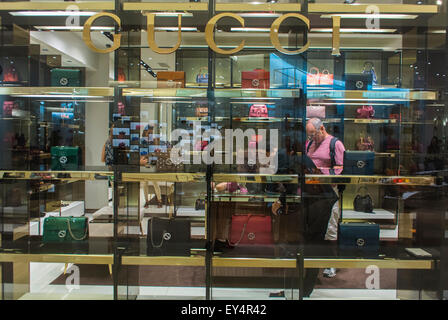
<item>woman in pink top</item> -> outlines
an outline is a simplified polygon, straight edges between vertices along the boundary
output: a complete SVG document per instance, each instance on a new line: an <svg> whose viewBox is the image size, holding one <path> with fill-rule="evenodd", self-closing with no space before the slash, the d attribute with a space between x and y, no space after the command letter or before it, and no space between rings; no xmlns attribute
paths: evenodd
<svg viewBox="0 0 448 320"><path fill-rule="evenodd" d="M343 161L345 148L343 144L339 139L335 142L334 167L332 164L330 152L330 144L333 138L333 135L328 134L322 122L319 118L312 118L307 122L306 129L307 138L306 148L308 157L310 158L322 174L341 174L343 167ZM339 205L338 200L334 205L328 222L327 229L324 240L336 241L339 216ZM324 276L329 277L334 277L337 271L333 268L328 268L324 270ZM334 191L338 194L337 186L333 186Z"/></svg>

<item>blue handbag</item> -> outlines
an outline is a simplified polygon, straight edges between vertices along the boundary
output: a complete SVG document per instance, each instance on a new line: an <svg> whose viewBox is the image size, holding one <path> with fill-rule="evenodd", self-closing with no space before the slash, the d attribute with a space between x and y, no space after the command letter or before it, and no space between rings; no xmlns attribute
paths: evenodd
<svg viewBox="0 0 448 320"><path fill-rule="evenodd" d="M376 252L379 248L380 230L379 224L369 222L365 223L345 222L340 222L338 230L338 245L341 252L342 253L352 254L357 253L372 253Z"/></svg>
<svg viewBox="0 0 448 320"><path fill-rule="evenodd" d="M208 68L206 67L201 67L199 71L199 72L196 77L196 81L198 84L207 83L208 83ZM205 72L203 71L206 70Z"/></svg>

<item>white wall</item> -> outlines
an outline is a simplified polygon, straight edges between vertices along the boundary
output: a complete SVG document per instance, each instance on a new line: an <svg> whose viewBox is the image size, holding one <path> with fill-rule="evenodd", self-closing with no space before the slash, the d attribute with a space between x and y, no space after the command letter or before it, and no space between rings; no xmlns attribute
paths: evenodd
<svg viewBox="0 0 448 320"><path fill-rule="evenodd" d="M102 148L108 136L109 124L109 103L101 103L92 102L86 103L85 138L86 151L85 158L86 166L105 166L101 161ZM108 181L100 180L102 181L86 181L85 192L86 209L99 209L108 205ZM86 75L86 85L89 87L108 87L109 73L109 54L101 54L98 59L97 72L92 71L88 71Z"/></svg>

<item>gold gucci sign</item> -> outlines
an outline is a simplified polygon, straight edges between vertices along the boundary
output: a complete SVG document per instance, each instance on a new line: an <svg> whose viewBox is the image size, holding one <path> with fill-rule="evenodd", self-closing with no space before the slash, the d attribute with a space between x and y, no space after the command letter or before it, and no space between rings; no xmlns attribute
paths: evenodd
<svg viewBox="0 0 448 320"><path fill-rule="evenodd" d="M295 18L305 23L308 32L310 28L310 22L308 18L298 13L288 13L277 18L272 24L270 30L270 38L272 43L276 50L285 54L292 55L303 53L309 49L310 45L309 41L300 49L291 51L283 48L280 43L279 36L279 29L284 20L288 18ZM206 25L205 34L205 39L209 47L218 54L234 54L242 50L245 44L244 40L235 48L230 50L226 50L219 48L214 39L214 29L218 21L225 17L236 19L244 28L245 24L244 19L239 15L232 13L221 13L211 18ZM92 16L86 21L83 30L83 38L88 47L92 50L99 53L109 53L119 49L121 42L121 34L114 34L114 45L107 49L97 49L92 42L90 34L92 25L97 18L104 17L111 17L121 28L121 21L119 17L111 13L102 12ZM144 13L147 18L147 38L149 46L154 52L161 54L169 54L174 52L180 47L181 41L181 14L178 15L178 40L175 46L171 48L162 48L158 47L155 41L155 13ZM333 16L333 39L332 41L333 55L339 55L340 33L340 16Z"/></svg>

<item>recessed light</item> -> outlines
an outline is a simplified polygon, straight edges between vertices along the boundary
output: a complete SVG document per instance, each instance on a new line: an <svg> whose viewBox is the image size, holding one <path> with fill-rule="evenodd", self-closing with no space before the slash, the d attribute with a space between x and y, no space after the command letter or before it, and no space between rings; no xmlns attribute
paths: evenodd
<svg viewBox="0 0 448 320"><path fill-rule="evenodd" d="M328 14L324 15L321 15L321 18L331 18L334 16L339 16L343 19L369 19L373 18L382 19L415 19L419 16L417 15L401 14Z"/></svg>
<svg viewBox="0 0 448 320"><path fill-rule="evenodd" d="M92 16L96 14L98 12L78 11L13 11L8 13L11 15L14 16Z"/></svg>
<svg viewBox="0 0 448 320"><path fill-rule="evenodd" d="M62 31L82 31L84 27L82 26L35 26L33 27L39 30ZM92 25L91 30L96 31L113 31L115 27L97 26L93 26Z"/></svg>
<svg viewBox="0 0 448 320"><path fill-rule="evenodd" d="M368 29L348 28L341 28L340 31L342 33L393 33L397 31L397 29ZM311 32L318 32L329 33L333 32L333 29L329 28L313 28L312 27Z"/></svg>

